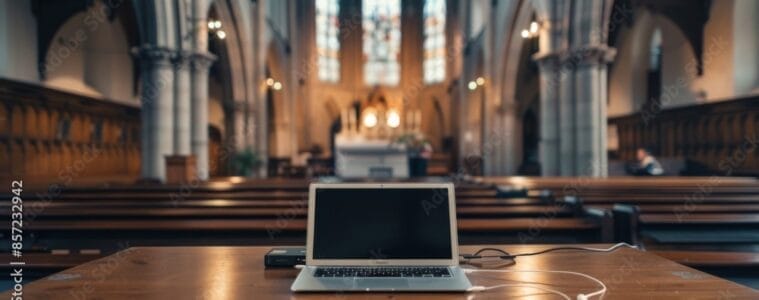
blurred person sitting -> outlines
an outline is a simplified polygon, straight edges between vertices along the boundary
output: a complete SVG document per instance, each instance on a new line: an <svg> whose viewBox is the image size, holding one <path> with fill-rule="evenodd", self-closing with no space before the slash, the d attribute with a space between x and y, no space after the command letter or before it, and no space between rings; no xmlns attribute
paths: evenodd
<svg viewBox="0 0 759 300"><path fill-rule="evenodd" d="M646 148L638 148L636 154L636 161L628 165L627 172L632 175L639 176L659 176L664 174L664 170L662 166L659 162L653 155L651 150Z"/></svg>

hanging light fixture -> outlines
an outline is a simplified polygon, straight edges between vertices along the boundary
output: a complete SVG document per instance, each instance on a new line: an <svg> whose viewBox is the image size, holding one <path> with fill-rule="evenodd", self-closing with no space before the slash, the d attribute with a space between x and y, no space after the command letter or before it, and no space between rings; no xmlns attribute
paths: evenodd
<svg viewBox="0 0 759 300"><path fill-rule="evenodd" d="M226 32L220 28L222 28L222 23L220 20L210 19L207 24L207 26L209 30L209 34L215 35L218 39L223 40L226 38Z"/></svg>

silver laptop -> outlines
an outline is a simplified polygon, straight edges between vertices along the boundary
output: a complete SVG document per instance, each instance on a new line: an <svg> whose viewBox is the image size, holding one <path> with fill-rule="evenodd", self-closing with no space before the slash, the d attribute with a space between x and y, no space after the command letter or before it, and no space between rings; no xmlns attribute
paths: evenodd
<svg viewBox="0 0 759 300"><path fill-rule="evenodd" d="M453 184L423 183L419 184L387 183L358 184L310 184L306 264L290 288L294 292L325 291L361 291L366 292L383 291L437 291L442 292L465 291L472 286L458 263L458 244L455 202Z"/></svg>

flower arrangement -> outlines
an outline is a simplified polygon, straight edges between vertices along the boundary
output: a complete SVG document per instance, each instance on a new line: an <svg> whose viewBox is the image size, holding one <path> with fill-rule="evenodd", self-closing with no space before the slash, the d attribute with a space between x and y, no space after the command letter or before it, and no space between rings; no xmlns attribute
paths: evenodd
<svg viewBox="0 0 759 300"><path fill-rule="evenodd" d="M432 157L432 152L433 150L430 142L423 134L419 133L410 133L401 135L396 139L395 143L405 145L408 151L410 157L415 157L429 159Z"/></svg>

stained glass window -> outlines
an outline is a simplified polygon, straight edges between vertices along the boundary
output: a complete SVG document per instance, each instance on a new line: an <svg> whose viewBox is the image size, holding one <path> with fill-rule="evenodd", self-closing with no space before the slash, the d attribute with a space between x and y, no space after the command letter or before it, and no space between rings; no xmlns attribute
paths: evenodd
<svg viewBox="0 0 759 300"><path fill-rule="evenodd" d="M446 9L445 0L426 0L424 6L423 14L424 20L424 42L423 47L424 51L423 72L424 83L436 83L441 82L445 79L446 73L446 42L445 35Z"/></svg>
<svg viewBox="0 0 759 300"><path fill-rule="evenodd" d="M367 85L375 85L396 86L400 79L400 67L399 58L401 42L401 9L400 0L362 0L363 53L365 58L364 69L364 79Z"/></svg>
<svg viewBox="0 0 759 300"><path fill-rule="evenodd" d="M318 78L323 81L332 82L338 82L340 79L340 70L339 53L340 49L339 32L339 0L316 0L316 42L317 54Z"/></svg>

